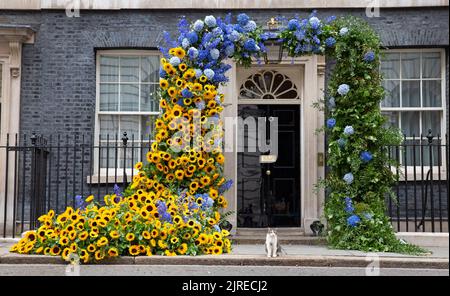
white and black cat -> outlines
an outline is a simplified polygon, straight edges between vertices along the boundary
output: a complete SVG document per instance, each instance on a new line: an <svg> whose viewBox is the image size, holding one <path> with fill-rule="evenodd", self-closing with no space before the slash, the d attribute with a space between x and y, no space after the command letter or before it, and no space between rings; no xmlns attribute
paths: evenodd
<svg viewBox="0 0 450 296"><path fill-rule="evenodd" d="M278 256L281 253L282 249L281 245L279 243L277 233L276 231L270 228L269 228L266 236L265 249L268 258L274 258Z"/></svg>

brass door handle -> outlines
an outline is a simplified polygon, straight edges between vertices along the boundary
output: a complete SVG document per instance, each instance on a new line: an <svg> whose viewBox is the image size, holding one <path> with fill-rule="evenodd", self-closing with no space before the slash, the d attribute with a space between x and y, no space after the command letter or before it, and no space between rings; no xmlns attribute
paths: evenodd
<svg viewBox="0 0 450 296"><path fill-rule="evenodd" d="M266 170L266 175L270 176L271 175L271 171L270 170Z"/></svg>

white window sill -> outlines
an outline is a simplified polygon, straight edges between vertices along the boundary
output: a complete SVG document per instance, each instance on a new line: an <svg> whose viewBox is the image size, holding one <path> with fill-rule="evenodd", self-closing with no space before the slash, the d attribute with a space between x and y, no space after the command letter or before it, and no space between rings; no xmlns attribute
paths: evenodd
<svg viewBox="0 0 450 296"><path fill-rule="evenodd" d="M406 176L405 173L405 167L401 167L398 171L399 177L399 181L403 182L404 180L409 182L414 181L414 174L416 181L426 181L428 171L430 170L430 166L423 166L423 177L422 174L422 166L415 166L415 175L414 172L414 167L409 165L406 169ZM439 166L432 166L432 180L435 181L439 180ZM440 169L440 181L447 181L447 172L446 168L441 166ZM396 168L391 168L391 170L394 174L398 174ZM431 173L430 176L428 180L431 180Z"/></svg>
<svg viewBox="0 0 450 296"><path fill-rule="evenodd" d="M121 169L117 169L117 175L115 169L108 169L108 173L105 169L101 169L100 172L97 172L90 176L87 176L86 179L87 184L122 184L125 180L124 172L123 168L119 168ZM137 175L139 171L135 169L125 169L126 179L128 183L132 182L132 176Z"/></svg>

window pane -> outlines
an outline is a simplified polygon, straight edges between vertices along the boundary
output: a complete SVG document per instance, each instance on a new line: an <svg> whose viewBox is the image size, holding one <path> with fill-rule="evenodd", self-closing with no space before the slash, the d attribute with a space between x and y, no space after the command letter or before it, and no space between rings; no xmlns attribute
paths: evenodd
<svg viewBox="0 0 450 296"><path fill-rule="evenodd" d="M396 128L399 128L399 112L382 112L382 115L386 117L387 118L387 122L386 122L388 126Z"/></svg>
<svg viewBox="0 0 450 296"><path fill-rule="evenodd" d="M118 79L119 73L119 57L100 56L100 81L103 82L117 82L120 80Z"/></svg>
<svg viewBox="0 0 450 296"><path fill-rule="evenodd" d="M100 167L102 168L106 168L111 169L116 167L116 160L117 158L117 163L120 158L119 150L120 152L120 150L115 147L116 143L111 141L111 139L110 138L109 147L111 148L106 148L108 147L108 143L109 142L105 141L100 142L100 154Z"/></svg>
<svg viewBox="0 0 450 296"><path fill-rule="evenodd" d="M118 132L119 128L119 121L118 123L119 116L111 115L101 115L99 116L100 128L100 139L105 140L107 139L107 135L109 135L110 140L114 139Z"/></svg>
<svg viewBox="0 0 450 296"><path fill-rule="evenodd" d="M402 79L419 79L420 77L420 54L418 53L405 53L403 54L402 55Z"/></svg>
<svg viewBox="0 0 450 296"><path fill-rule="evenodd" d="M139 111L139 85L137 84L122 84L120 94L121 94L120 99L120 111Z"/></svg>
<svg viewBox="0 0 450 296"><path fill-rule="evenodd" d="M149 116L142 116L141 121L142 125L141 127L141 131L144 140L154 139L154 134L153 136L155 129L155 121L157 116L156 115L153 115Z"/></svg>
<svg viewBox="0 0 450 296"><path fill-rule="evenodd" d="M141 86L141 111L158 111L159 109L158 104L157 91L158 85L154 84L146 85L148 84L144 84L142 85Z"/></svg>
<svg viewBox="0 0 450 296"><path fill-rule="evenodd" d="M120 60L120 72L121 82L139 82L139 57L121 57Z"/></svg>
<svg viewBox="0 0 450 296"><path fill-rule="evenodd" d="M382 107L400 107L400 81L392 80L386 80L384 81L383 82L383 86L385 90L385 97L383 101L382 102Z"/></svg>
<svg viewBox="0 0 450 296"><path fill-rule="evenodd" d="M438 81L432 80L430 81L423 81L423 86L422 84L423 92L423 107L441 107L442 102L441 93L441 81Z"/></svg>
<svg viewBox="0 0 450 296"><path fill-rule="evenodd" d="M130 115L132 116L121 116L120 119L120 124L121 128L120 135L122 135L126 131L130 142L132 139L133 134L135 140L139 139L140 135L139 136L140 130L139 132L140 126L140 116L136 116Z"/></svg>
<svg viewBox="0 0 450 296"><path fill-rule="evenodd" d="M141 82L153 82L155 83L159 81L159 56L144 56L142 57L141 58Z"/></svg>
<svg viewBox="0 0 450 296"><path fill-rule="evenodd" d="M386 53L384 58L382 59L381 64L381 71L385 79L399 79L400 77L400 54L394 53Z"/></svg>
<svg viewBox="0 0 450 296"><path fill-rule="evenodd" d="M402 81L402 107L420 107L420 81Z"/></svg>
<svg viewBox="0 0 450 296"><path fill-rule="evenodd" d="M433 52L435 53L429 52L431 53L424 53L422 54L423 66L423 78L441 78L441 66L440 53Z"/></svg>
<svg viewBox="0 0 450 296"><path fill-rule="evenodd" d="M401 163L404 164L405 162L405 157L406 159L406 165L409 166L419 166L421 162L420 161L421 152L420 145L420 140L407 140L403 143L406 145L406 150L404 146L403 148L402 146L402 156Z"/></svg>
<svg viewBox="0 0 450 296"><path fill-rule="evenodd" d="M441 132L440 129L441 124L440 122L441 112L439 111L426 111L422 112L422 132L425 137L428 133L430 128L432 131L433 135L437 136L436 135Z"/></svg>
<svg viewBox="0 0 450 296"><path fill-rule="evenodd" d="M101 84L100 87L100 111L118 111L118 85L112 84Z"/></svg>
<svg viewBox="0 0 450 296"><path fill-rule="evenodd" d="M417 136L420 135L420 127L419 123L420 119L420 115L419 112L402 112L401 115L401 129L402 133L406 134L407 137Z"/></svg>

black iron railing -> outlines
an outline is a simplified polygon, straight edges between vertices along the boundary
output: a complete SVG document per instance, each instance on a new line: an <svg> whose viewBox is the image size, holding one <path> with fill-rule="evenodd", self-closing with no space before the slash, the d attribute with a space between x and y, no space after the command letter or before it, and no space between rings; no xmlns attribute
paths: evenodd
<svg viewBox="0 0 450 296"><path fill-rule="evenodd" d="M51 209L61 212L68 206L76 206L77 195L85 198L92 194L101 202L100 198L107 193L123 190L132 179L136 171L132 169L133 164L139 161L145 161L151 142L147 137L124 134L119 136L97 138L97 142L82 135L44 137L35 135L6 135L0 147L0 237L14 237L25 231L36 227L37 217ZM448 232L448 225L449 153L447 137L433 136L431 132L426 136L406 138L402 145L386 147L390 156L401 164L400 169L392 168L399 180L394 189L394 196L386 198L387 211L397 231Z"/></svg>

